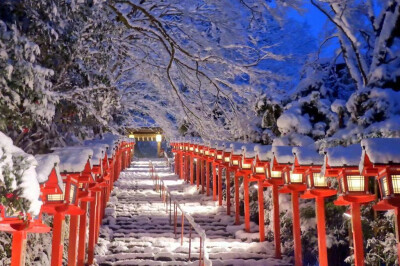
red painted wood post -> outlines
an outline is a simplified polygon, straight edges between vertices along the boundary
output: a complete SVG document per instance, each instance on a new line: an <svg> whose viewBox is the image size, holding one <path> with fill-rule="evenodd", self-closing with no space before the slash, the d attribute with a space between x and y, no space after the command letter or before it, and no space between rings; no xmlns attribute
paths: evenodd
<svg viewBox="0 0 400 266"><path fill-rule="evenodd" d="M249 192L249 179L248 175L245 175L243 184L244 186L244 206L245 224L245 230L246 232L250 232L250 211Z"/></svg>
<svg viewBox="0 0 400 266"><path fill-rule="evenodd" d="M263 195L264 197L263 190L263 181L259 180L258 183L258 195L259 221L259 228L260 242L266 241L265 240L265 234L264 215L264 200Z"/></svg>
<svg viewBox="0 0 400 266"><path fill-rule="evenodd" d="M206 195L209 196L210 196L210 164L207 160L206 162Z"/></svg>
<svg viewBox="0 0 400 266"><path fill-rule="evenodd" d="M239 225L240 223L240 207L239 190L239 176L237 174L239 173L235 173L235 208L235 225Z"/></svg>
<svg viewBox="0 0 400 266"><path fill-rule="evenodd" d="M201 159L199 158L197 158L196 167L196 185L197 189L199 189L200 183L200 175L201 163Z"/></svg>
<svg viewBox="0 0 400 266"><path fill-rule="evenodd" d="M230 172L229 168L226 168L226 197L227 211L227 215L231 215L231 204L230 189L231 191L230 182Z"/></svg>
<svg viewBox="0 0 400 266"><path fill-rule="evenodd" d="M400 226L400 222L399 207L395 208L395 229L396 233L397 247L398 258L400 261Z"/></svg>
<svg viewBox="0 0 400 266"><path fill-rule="evenodd" d="M212 168L213 166L213 200L216 201L217 199L217 181L216 170L217 164L213 163Z"/></svg>
<svg viewBox="0 0 400 266"><path fill-rule="evenodd" d="M96 215L96 209L97 201L97 197L96 195L96 200L91 202L90 201L90 206L89 225L89 230L88 249L88 263L89 265L93 264L94 260L95 237L95 233Z"/></svg>
<svg viewBox="0 0 400 266"><path fill-rule="evenodd" d="M180 179L184 179L184 157L182 153L180 155L180 170L179 175Z"/></svg>
<svg viewBox="0 0 400 266"><path fill-rule="evenodd" d="M354 255L355 261L355 265L357 266L361 266L365 265L364 260L363 235L361 221L360 203L352 203L351 206L351 218L353 234Z"/></svg>
<svg viewBox="0 0 400 266"><path fill-rule="evenodd" d="M27 236L27 232L24 230L20 231L14 231L12 234L13 238L12 239L12 249L11 266L24 266L25 264L26 246Z"/></svg>
<svg viewBox="0 0 400 266"><path fill-rule="evenodd" d="M203 195L205 192L205 166L207 163L207 161L206 160L202 160L201 175L201 180L202 189L201 191Z"/></svg>
<svg viewBox="0 0 400 266"><path fill-rule="evenodd" d="M293 231L294 245L295 261L295 265L297 266L301 266L302 264L302 254L301 233L300 221L299 204L299 196L297 191L292 191L292 210L293 218L292 216L293 222Z"/></svg>
<svg viewBox="0 0 400 266"><path fill-rule="evenodd" d="M223 198L222 179L222 171L223 167L220 165L218 165L218 205L221 206L222 206Z"/></svg>
<svg viewBox="0 0 400 266"><path fill-rule="evenodd" d="M178 154L177 152L174 156L175 167L174 168L174 172L177 176L178 172L178 166L179 168L178 161Z"/></svg>
<svg viewBox="0 0 400 266"><path fill-rule="evenodd" d="M190 161L190 184L193 185L194 183L194 158L195 157L191 156Z"/></svg>
<svg viewBox="0 0 400 266"><path fill-rule="evenodd" d="M87 211L87 202L85 201L81 203L81 208L84 210L84 214L80 215L79 237L78 252L78 266L83 266L85 265L86 247L86 231Z"/></svg>
<svg viewBox="0 0 400 266"><path fill-rule="evenodd" d="M95 240L96 245L98 242L100 228L102 220L101 215L102 203L101 205L102 193L101 191L97 193L96 194L97 202L96 219L96 223Z"/></svg>
<svg viewBox="0 0 400 266"><path fill-rule="evenodd" d="M272 186L273 206L273 211L274 233L275 253L275 258L280 259L282 258L281 253L280 229L280 220L279 199L279 195L278 188L277 184Z"/></svg>
<svg viewBox="0 0 400 266"><path fill-rule="evenodd" d="M190 166L191 156L187 156L186 167L186 174L185 181L188 182L190 181Z"/></svg>
<svg viewBox="0 0 400 266"><path fill-rule="evenodd" d="M326 231L325 226L326 228L325 219L325 202L324 197L316 197L316 209L318 237L319 257L319 265L322 266L328 266L327 250L326 243Z"/></svg>
<svg viewBox="0 0 400 266"><path fill-rule="evenodd" d="M64 242L64 235L63 237L65 225L64 219L65 215L57 212L54 214L53 225L53 229L52 248L51 265L53 266L57 266L62 265L63 254Z"/></svg>
<svg viewBox="0 0 400 266"><path fill-rule="evenodd" d="M68 265L71 266L75 266L77 262L77 249L78 231L79 217L76 215L72 215L70 216L70 220L69 229L70 229L69 233L69 237L68 256Z"/></svg>

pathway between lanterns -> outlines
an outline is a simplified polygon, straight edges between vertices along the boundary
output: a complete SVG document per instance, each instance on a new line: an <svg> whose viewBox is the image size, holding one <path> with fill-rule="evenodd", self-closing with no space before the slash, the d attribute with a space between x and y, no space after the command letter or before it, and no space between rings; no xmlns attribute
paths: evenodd
<svg viewBox="0 0 400 266"><path fill-rule="evenodd" d="M178 234L175 238L173 221L170 226L170 216L161 200L158 192L154 191L154 186L149 174L149 159L142 159L132 163L130 168L121 173L120 177L116 183L106 210L101 229L99 241L96 250L96 260L98 265L198 265L199 251L199 236L192 231L191 261L188 261L188 249L189 226L186 221L185 226L184 243L181 247L180 234L180 219L178 219ZM219 207L211 198L199 193L196 187L184 183L165 166L165 161L151 159L156 168L156 171L183 207L184 211L192 215L196 223L200 225L206 232L207 238L206 247L213 265L290 265L288 257L281 260L273 259L274 249L272 242L258 243L258 225L251 223L252 234L243 232L243 225L234 226L234 216L226 216L226 206Z"/></svg>

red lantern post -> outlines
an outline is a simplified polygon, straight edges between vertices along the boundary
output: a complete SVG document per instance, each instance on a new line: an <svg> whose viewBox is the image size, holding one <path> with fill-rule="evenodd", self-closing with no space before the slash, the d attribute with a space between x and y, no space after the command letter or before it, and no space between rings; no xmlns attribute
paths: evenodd
<svg viewBox="0 0 400 266"><path fill-rule="evenodd" d="M240 163L242 160L242 149L243 143L232 143L230 144L231 150L231 155L229 167L230 169L234 174L234 187L235 215L235 224L238 225L240 224L240 208L239 193L239 189Z"/></svg>
<svg viewBox="0 0 400 266"><path fill-rule="evenodd" d="M78 222L79 221L78 216L86 213L80 208L79 208L82 184L87 180L92 180L91 165L90 159L93 154L93 150L81 147L70 147L56 150L54 153L60 157L60 168L62 177L65 184L65 194L61 196L51 196L48 200L52 199L55 204L52 209L47 210L50 214L54 214L53 239L53 251L55 256L52 255L52 265L57 265L62 261L63 243L63 239L64 221L65 215L70 215L70 227L68 253L68 260L71 265L76 265L77 261ZM65 202L64 205L60 203Z"/></svg>
<svg viewBox="0 0 400 266"><path fill-rule="evenodd" d="M294 157L292 151L292 147L284 146L275 146L272 148L273 156L273 171L278 171L283 174L285 183L284 187L279 190L280 193L290 193L292 201L293 237L294 241L295 265L302 265L302 256L301 233L300 223L299 200L299 193L305 191L306 187L304 183L304 176L301 174L296 174L292 172L292 165L294 161Z"/></svg>
<svg viewBox="0 0 400 266"><path fill-rule="evenodd" d="M321 168L324 161L322 156L315 149L304 147L294 147L293 152L295 159L292 173L301 174L306 177L307 191L300 197L304 199L315 199L317 222L319 257L319 265L324 266L328 265L327 249L326 244L325 205L324 198L336 195L337 191L331 188L329 183L323 174L321 176Z"/></svg>
<svg viewBox="0 0 400 266"><path fill-rule="evenodd" d="M284 184L283 177L282 167L278 165L276 159L273 165L274 158L273 160L272 146L256 146L255 150L256 150L258 158L265 167L265 174L266 178L263 183L263 187L272 187L273 211L273 216L275 252L275 258L281 259L281 252L280 229L280 222L279 199L279 195L278 188Z"/></svg>
<svg viewBox="0 0 400 266"><path fill-rule="evenodd" d="M180 159L180 155L179 146L175 139L171 140L170 144L172 148L172 152L174 155L174 164L175 162L174 173L179 176L180 176L179 172L180 166L179 167Z"/></svg>
<svg viewBox="0 0 400 266"><path fill-rule="evenodd" d="M4 209L0 210L0 231L11 233L13 235L11 251L12 251L11 264L13 266L25 265L26 243L27 233L45 233L50 231L50 227L42 223L42 211L47 205L47 196L50 194L62 194L62 180L58 172L57 164L60 162L58 156L39 155L35 157L38 163L36 169L38 181L40 185L40 197L43 203L42 207L37 219L33 219L29 213L26 219L21 219L18 215L9 217L4 213L8 210Z"/></svg>
<svg viewBox="0 0 400 266"><path fill-rule="evenodd" d="M230 176L231 170L230 165L230 161L232 153L232 149L230 145L226 143L225 145L225 149L223 153L223 160L222 165L224 169L225 167L226 181L226 199L227 215L230 215L231 211L231 207L230 188ZM221 175L222 177L222 169L220 166Z"/></svg>
<svg viewBox="0 0 400 266"><path fill-rule="evenodd" d="M369 192L368 181L368 177L360 174L359 167L361 158L362 150L360 145L355 144L347 147L336 147L327 149L325 153L325 177L337 177L339 184L339 196L335 203L337 205L350 205L351 209L351 217L353 233L353 239L355 263L356 266L364 265L364 257L363 236L361 222L361 216L360 207L361 205L375 200L375 195Z"/></svg>
<svg viewBox="0 0 400 266"><path fill-rule="evenodd" d="M212 168L213 168L215 157L216 150L214 146L214 144L209 143L207 148L205 149L206 165L205 170L206 174L206 195L209 196L210 196L210 178L211 174L210 173ZM215 195L213 191L213 200L216 200L216 193ZM214 182L213 185L214 187ZM211 164L211 168L210 166Z"/></svg>
<svg viewBox="0 0 400 266"><path fill-rule="evenodd" d="M222 171L223 155L225 147L224 143L219 141L216 146L216 150L214 162L213 167L213 195L215 199L216 197L216 193L218 196L218 205L222 207ZM217 171L217 166L218 168L218 174Z"/></svg>
<svg viewBox="0 0 400 266"><path fill-rule="evenodd" d="M375 176L377 179L379 187L381 199L378 203L373 206L374 210L381 211L394 210L395 216L395 226L398 258L400 261L400 217L399 213L400 205L400 138L376 138L372 139L364 139L360 142L363 149L361 165L361 174L365 176Z"/></svg>
<svg viewBox="0 0 400 266"><path fill-rule="evenodd" d="M254 149L256 154L253 162L252 169L253 174L251 179L257 182L258 197L259 221L259 228L260 242L265 241L265 234L264 213L264 194L263 196L264 187L271 186L266 182L267 172L268 167L269 169L270 162L272 155L272 151L271 153L272 146L268 145L257 145Z"/></svg>
<svg viewBox="0 0 400 266"><path fill-rule="evenodd" d="M249 187L250 177L252 173L252 168L253 162L255 158L255 154L254 150L255 144L243 144L242 147L242 159L239 163L239 171L236 173L240 176L243 176L244 196L244 204L245 226L244 228L246 232L250 232L250 202Z"/></svg>

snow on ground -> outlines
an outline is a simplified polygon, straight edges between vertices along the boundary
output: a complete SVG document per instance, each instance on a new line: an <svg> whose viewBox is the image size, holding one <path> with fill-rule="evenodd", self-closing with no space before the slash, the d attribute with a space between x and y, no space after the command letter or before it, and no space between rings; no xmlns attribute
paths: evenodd
<svg viewBox="0 0 400 266"><path fill-rule="evenodd" d="M106 214L102 224L99 242L96 248L96 264L102 265L198 265L199 249L199 236L192 230L192 249L191 253L192 261L188 261L188 245L189 229L187 219L185 223L184 243L181 247L180 238L181 227L180 220L180 212L178 216L178 225L177 234L175 238L172 212L172 221L170 225L170 215L160 197L158 192L154 191L154 186L148 172L148 159L133 162L132 167L122 172L115 186L106 210ZM234 214L227 216L225 206L219 207L216 202L212 201L212 197L207 197L199 193L196 187L184 183L165 166L164 160L154 161L157 173L164 181L176 199L178 199L185 212L191 214L196 222L206 231L207 237L206 247L213 265L291 265L289 257L282 260L273 259L274 249L273 243L268 242L258 243L258 226L252 222L251 227L253 233L245 233L242 225L234 226Z"/></svg>

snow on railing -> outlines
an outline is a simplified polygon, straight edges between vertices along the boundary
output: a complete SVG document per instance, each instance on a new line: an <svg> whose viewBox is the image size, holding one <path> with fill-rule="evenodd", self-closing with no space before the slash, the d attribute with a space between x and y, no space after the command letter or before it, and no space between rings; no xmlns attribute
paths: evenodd
<svg viewBox="0 0 400 266"><path fill-rule="evenodd" d="M150 160L149 165L149 169L150 175L153 181L155 186L155 190L159 192L162 199L166 206L166 213L168 213L168 203L169 203L170 225L172 222L172 205L173 203L174 219L174 229L175 237L177 237L177 228L178 208L181 213L181 245L183 245L184 228L184 224L185 218L189 223L189 262L191 259L191 251L192 229L198 234L200 238L199 251L199 265L211 266L213 264L209 258L209 254L206 248L207 237L204 229L194 221L194 219L191 215L184 211L178 200L172 195L167 186L161 178L156 174L154 166ZM168 167L168 160L166 163Z"/></svg>

